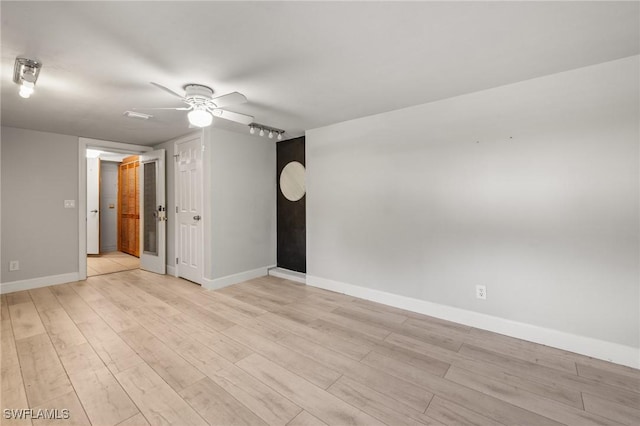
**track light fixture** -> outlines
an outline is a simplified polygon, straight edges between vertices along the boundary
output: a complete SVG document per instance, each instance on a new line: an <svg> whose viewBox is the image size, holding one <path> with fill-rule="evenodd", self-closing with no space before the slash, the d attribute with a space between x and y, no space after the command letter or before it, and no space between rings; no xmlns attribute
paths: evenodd
<svg viewBox="0 0 640 426"><path fill-rule="evenodd" d="M25 58L18 57L15 62L14 69L13 81L20 86L19 95L24 98L29 98L34 91L36 81L37 81L42 64L38 61Z"/></svg>
<svg viewBox="0 0 640 426"><path fill-rule="evenodd" d="M260 124L256 123L249 124L249 130L250 134L254 134L258 131L259 136L263 136L268 133L268 138L273 139L275 135L278 140L282 140L284 135L285 131L280 129L274 128Z"/></svg>

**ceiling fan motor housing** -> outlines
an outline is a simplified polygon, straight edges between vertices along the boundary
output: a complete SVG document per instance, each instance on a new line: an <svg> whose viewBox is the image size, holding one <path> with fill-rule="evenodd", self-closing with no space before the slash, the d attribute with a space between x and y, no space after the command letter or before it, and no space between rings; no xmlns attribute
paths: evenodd
<svg viewBox="0 0 640 426"><path fill-rule="evenodd" d="M211 103L213 92L211 88L205 86L192 84L185 87L185 98L189 103L200 104L204 104L206 105Z"/></svg>

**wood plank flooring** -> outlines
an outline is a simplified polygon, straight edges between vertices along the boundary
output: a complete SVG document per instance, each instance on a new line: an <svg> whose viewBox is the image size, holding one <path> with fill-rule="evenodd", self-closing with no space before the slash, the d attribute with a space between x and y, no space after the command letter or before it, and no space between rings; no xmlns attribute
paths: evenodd
<svg viewBox="0 0 640 426"><path fill-rule="evenodd" d="M99 425L273 425L640 425L640 371L560 350L267 276L211 292L183 280L134 270L89 278L85 281L4 295L1 299L2 345L0 397L3 409L68 409L71 419L52 422L56 424ZM1 424L41 424L43 419L5 419L2 414Z"/></svg>
<svg viewBox="0 0 640 426"><path fill-rule="evenodd" d="M119 251L103 253L97 255L87 255L87 275L88 277L135 269L140 268L140 263L139 258Z"/></svg>

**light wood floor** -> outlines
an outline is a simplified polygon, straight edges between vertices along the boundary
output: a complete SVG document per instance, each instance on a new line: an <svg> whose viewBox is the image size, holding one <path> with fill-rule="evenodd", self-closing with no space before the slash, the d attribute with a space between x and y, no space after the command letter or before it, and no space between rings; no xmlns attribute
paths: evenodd
<svg viewBox="0 0 640 426"><path fill-rule="evenodd" d="M116 251L114 252L103 253L99 255L87 255L87 276L94 276L140 268L140 263L139 258L122 252Z"/></svg>
<svg viewBox="0 0 640 426"><path fill-rule="evenodd" d="M271 277L256 279L211 293L183 280L137 270L89 278L85 281L2 296L2 408L70 409L71 420L57 424L132 425L324 425L472 425L575 425L640 424L640 371L589 358Z"/></svg>

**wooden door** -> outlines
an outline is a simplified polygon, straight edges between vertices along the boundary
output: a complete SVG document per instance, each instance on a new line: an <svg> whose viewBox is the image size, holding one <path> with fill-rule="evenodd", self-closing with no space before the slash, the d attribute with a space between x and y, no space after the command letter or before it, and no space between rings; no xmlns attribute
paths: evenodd
<svg viewBox="0 0 640 426"><path fill-rule="evenodd" d="M135 256L139 258L139 222L140 218L139 211L139 185L138 181L139 161L139 156L131 156L125 158L119 166L118 187L118 250Z"/></svg>

